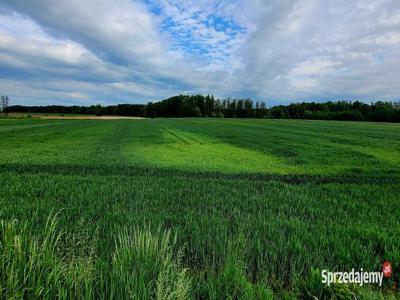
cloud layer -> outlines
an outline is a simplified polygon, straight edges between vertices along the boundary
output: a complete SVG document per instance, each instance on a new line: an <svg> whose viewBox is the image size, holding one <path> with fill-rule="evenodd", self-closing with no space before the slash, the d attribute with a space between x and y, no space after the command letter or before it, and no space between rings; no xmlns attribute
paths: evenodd
<svg viewBox="0 0 400 300"><path fill-rule="evenodd" d="M131 0L58 0L2 0L0 4L0 92L20 104L84 104L141 103L181 93L211 93L221 97L250 97L267 101L271 104L304 100L355 99L364 100L400 100L400 2L396 0L348 1L298 0L294 1L232 0L225 1L211 0L198 1L186 0L135 1Z"/></svg>

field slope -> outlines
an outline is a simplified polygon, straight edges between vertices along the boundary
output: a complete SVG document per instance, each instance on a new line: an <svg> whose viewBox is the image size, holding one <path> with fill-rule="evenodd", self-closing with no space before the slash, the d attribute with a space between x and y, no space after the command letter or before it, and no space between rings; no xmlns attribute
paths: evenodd
<svg viewBox="0 0 400 300"><path fill-rule="evenodd" d="M14 297L45 297L104 298L198 298L207 299L240 298L329 298L335 295L366 298L389 297L397 284L400 265L400 204L400 124L279 120L204 119L88 120L10 119L0 119L0 220L0 298ZM343 271L362 268L369 271L380 271L384 260L390 260L395 273L382 289L339 286L328 289L320 284L319 270ZM29 280L23 276L26 262L31 262L29 271L39 276ZM48 249L39 256L35 247ZM55 246L49 250L46 241ZM48 278L49 270L56 273Z"/></svg>

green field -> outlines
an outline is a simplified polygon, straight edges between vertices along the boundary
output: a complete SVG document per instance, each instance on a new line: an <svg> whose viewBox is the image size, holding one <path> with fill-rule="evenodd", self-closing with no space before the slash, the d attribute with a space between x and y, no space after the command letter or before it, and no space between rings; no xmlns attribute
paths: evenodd
<svg viewBox="0 0 400 300"><path fill-rule="evenodd" d="M400 124L291 120L200 119L92 120L49 120L0 118L0 281L0 298L97 298L220 299L326 298L357 299L397 296L400 262ZM320 283L319 270L349 271L353 268L379 272L385 259L391 262L394 272L391 280L385 280L384 288L337 285L327 288Z"/></svg>

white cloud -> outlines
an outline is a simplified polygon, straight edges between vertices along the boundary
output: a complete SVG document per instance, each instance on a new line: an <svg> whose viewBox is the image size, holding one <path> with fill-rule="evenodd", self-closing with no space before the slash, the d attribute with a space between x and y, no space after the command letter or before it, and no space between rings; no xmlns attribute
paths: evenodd
<svg viewBox="0 0 400 300"><path fill-rule="evenodd" d="M373 44L371 45L375 46L396 45L400 45L400 32L389 32L387 33L381 34L377 34L371 37L365 37L367 38L361 40L360 42L364 44Z"/></svg>
<svg viewBox="0 0 400 300"><path fill-rule="evenodd" d="M314 58L301 63L294 67L290 72L291 75L296 76L304 76L319 75L327 72L334 66L338 64L334 62L327 59L321 58L314 59L316 58Z"/></svg>

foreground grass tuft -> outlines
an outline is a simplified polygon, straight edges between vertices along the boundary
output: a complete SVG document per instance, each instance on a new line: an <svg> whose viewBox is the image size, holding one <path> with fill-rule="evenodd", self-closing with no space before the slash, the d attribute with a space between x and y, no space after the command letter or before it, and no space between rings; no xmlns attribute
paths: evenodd
<svg viewBox="0 0 400 300"><path fill-rule="evenodd" d="M185 269L182 268L181 263L182 250L178 250L174 258L174 251L176 244L176 235L172 236L170 231L163 231L159 228L154 234L149 229L141 230L135 228L132 233L125 231L119 234L117 240L116 249L112 257L112 271L111 286L110 290L112 298L123 299L129 298L142 299L186 299L189 293L191 284Z"/></svg>

